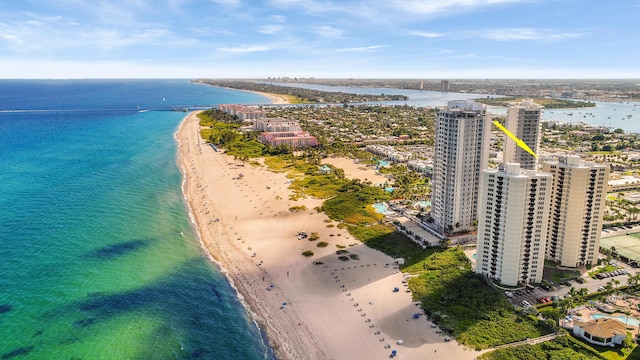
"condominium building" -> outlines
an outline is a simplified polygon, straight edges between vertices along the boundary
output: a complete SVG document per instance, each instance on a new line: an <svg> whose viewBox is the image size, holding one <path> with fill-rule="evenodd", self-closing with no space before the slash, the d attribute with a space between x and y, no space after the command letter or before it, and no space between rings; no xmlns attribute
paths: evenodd
<svg viewBox="0 0 640 360"><path fill-rule="evenodd" d="M235 116L240 120L250 120L264 118L267 114L263 111L259 110L259 108L255 106L248 106L236 104L219 104L218 108L222 111L233 116Z"/></svg>
<svg viewBox="0 0 640 360"><path fill-rule="evenodd" d="M476 260L476 272L506 285L513 286L531 283L538 283L542 280L546 242L552 176L547 173L522 169L518 163L508 163L495 169L483 169L478 209L479 215Z"/></svg>
<svg viewBox="0 0 640 360"><path fill-rule="evenodd" d="M574 267L597 263L597 259L606 200L607 183L609 175L609 167L605 164L598 164L582 160L577 156L567 156L555 162L550 162L542 164L542 170L553 175L551 207L549 218L549 230L547 237L546 258L567 267Z"/></svg>
<svg viewBox="0 0 640 360"><path fill-rule="evenodd" d="M531 150L537 153L540 145L542 131L541 128L541 119L542 107L536 104L531 100L525 99L520 104L509 107L506 128L517 137L525 142ZM505 140L504 151L504 162L510 162L519 163L522 169L537 170L537 159L525 150L516 145L515 141L507 137Z"/></svg>
<svg viewBox="0 0 640 360"><path fill-rule="evenodd" d="M253 124L254 131L275 132L297 132L301 131L300 125L296 120L281 118L263 118L259 119L256 119Z"/></svg>
<svg viewBox="0 0 640 360"><path fill-rule="evenodd" d="M431 215L434 221L435 228L441 233L453 231L473 229L477 218L477 207L480 173L488 164L488 155L490 135L490 121L486 113L486 106L470 101L449 101L446 107L439 108L436 120L434 164L432 183L432 210Z"/></svg>

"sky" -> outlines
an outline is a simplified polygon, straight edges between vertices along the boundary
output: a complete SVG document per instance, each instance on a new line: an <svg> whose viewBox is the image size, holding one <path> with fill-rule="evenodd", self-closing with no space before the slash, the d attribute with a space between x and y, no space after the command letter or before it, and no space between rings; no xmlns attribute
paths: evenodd
<svg viewBox="0 0 640 360"><path fill-rule="evenodd" d="M0 0L0 78L257 78L278 77L353 78L500 78L640 78L640 1L634 0L210 0Z"/></svg>

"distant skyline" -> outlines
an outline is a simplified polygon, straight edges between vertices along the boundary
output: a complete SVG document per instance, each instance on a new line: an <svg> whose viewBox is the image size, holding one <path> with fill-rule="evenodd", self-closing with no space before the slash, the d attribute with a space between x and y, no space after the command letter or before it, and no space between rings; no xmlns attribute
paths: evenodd
<svg viewBox="0 0 640 360"><path fill-rule="evenodd" d="M640 46L640 2L633 0L315 0L268 0L264 1L228 0L122 0L100 1L95 0L19 1L0 0L0 78L249 78L284 77L354 78L640 78Z"/></svg>

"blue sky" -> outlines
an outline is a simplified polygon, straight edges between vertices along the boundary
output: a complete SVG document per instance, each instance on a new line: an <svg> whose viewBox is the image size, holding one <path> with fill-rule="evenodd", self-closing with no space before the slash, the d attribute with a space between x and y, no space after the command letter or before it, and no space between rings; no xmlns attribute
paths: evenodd
<svg viewBox="0 0 640 360"><path fill-rule="evenodd" d="M242 77L393 78L640 78L640 1L631 0L282 0L250 1L246 0L0 0L0 78L238 78Z"/></svg>

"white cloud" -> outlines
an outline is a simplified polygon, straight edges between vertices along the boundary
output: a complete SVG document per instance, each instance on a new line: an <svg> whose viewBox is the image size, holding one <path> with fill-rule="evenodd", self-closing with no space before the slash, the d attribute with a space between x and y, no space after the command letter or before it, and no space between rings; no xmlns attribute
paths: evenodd
<svg viewBox="0 0 640 360"><path fill-rule="evenodd" d="M240 6L241 2L240 0L212 0L213 2L223 6L230 7L235 7L233 8Z"/></svg>
<svg viewBox="0 0 640 360"><path fill-rule="evenodd" d="M287 21L287 17L282 15L271 15L270 18L276 23L284 23Z"/></svg>
<svg viewBox="0 0 640 360"><path fill-rule="evenodd" d="M385 45L371 45L373 46L360 47L342 48L338 49L338 51L347 52L369 52L378 49L388 47Z"/></svg>
<svg viewBox="0 0 640 360"><path fill-rule="evenodd" d="M331 26L326 25L317 28L313 30L314 33L323 37L330 38L337 38L341 37L344 33L344 31L340 29L335 28Z"/></svg>
<svg viewBox="0 0 640 360"><path fill-rule="evenodd" d="M519 28L505 28L501 29L494 29L475 31L467 33L471 37L479 37L497 41L518 41L522 40L541 41L555 41L570 38L575 38L583 36L584 34L577 32L559 32L555 30L545 29Z"/></svg>
<svg viewBox="0 0 640 360"><path fill-rule="evenodd" d="M218 51L225 53L243 53L262 52L271 50L271 48L267 46L263 45L250 45L246 46L232 47L227 47L219 48Z"/></svg>
<svg viewBox="0 0 640 360"><path fill-rule="evenodd" d="M431 32L417 31L411 31L407 34L411 35L428 38L435 38L444 36L444 34Z"/></svg>
<svg viewBox="0 0 640 360"><path fill-rule="evenodd" d="M258 31L259 32L263 34L273 35L278 34L282 32L284 28L282 25L278 25L273 24L269 25L264 25L259 28Z"/></svg>
<svg viewBox="0 0 640 360"><path fill-rule="evenodd" d="M432 14L450 11L462 11L475 8L489 6L502 3L511 3L529 1L527 0L392 0L388 3L393 7L411 14Z"/></svg>

